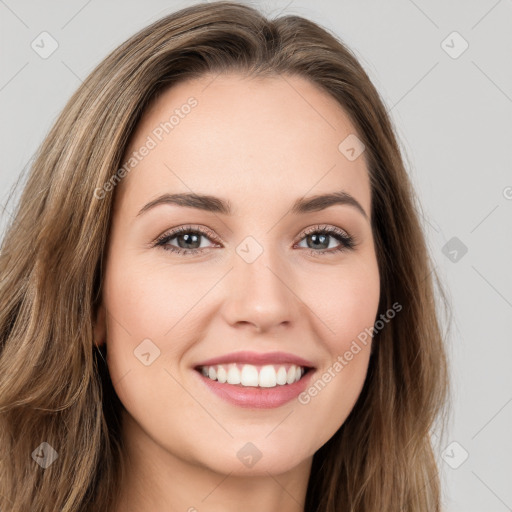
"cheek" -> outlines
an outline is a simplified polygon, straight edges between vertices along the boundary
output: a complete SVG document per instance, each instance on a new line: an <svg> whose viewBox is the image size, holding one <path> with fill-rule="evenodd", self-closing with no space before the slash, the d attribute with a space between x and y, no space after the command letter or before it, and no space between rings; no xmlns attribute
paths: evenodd
<svg viewBox="0 0 512 512"><path fill-rule="evenodd" d="M110 314L109 322L110 336L114 344L120 338L129 338L132 350L143 340L148 338L159 344L173 337L173 347L177 343L173 334L180 330L180 324L204 293L203 286L191 286L191 280L197 279L197 274L188 276L178 269L170 273L169 267L157 268L150 264L140 263L137 265L119 264L109 269L104 289L104 299ZM162 353L165 347L161 346Z"/></svg>
<svg viewBox="0 0 512 512"><path fill-rule="evenodd" d="M360 395L366 377L370 353L370 345L361 345L361 347L350 351L350 361L345 355L341 355L332 360L328 365L317 371L309 386L298 398L296 408L299 413L295 416L303 418L303 428L316 433L315 437L310 439L311 444L309 449L313 451L317 449L329 440L339 429L348 417Z"/></svg>
<svg viewBox="0 0 512 512"><path fill-rule="evenodd" d="M372 337L370 328L373 327L378 305L378 293L360 296L349 294L351 288L347 287L345 293L337 297L336 306L331 318L330 328L335 332L324 336L323 343L328 355L313 377L308 388L298 398L298 407L308 429L319 434L313 442L324 444L329 440L345 421L352 410L361 392L366 378L371 351Z"/></svg>
<svg viewBox="0 0 512 512"><path fill-rule="evenodd" d="M158 368L162 369L162 362L169 349L164 343L170 344L169 340L172 336L165 336L185 313L182 300L173 298L174 294L167 284L153 277L155 274L149 270L143 272L140 267L134 268L126 259L108 267L104 287L104 301L107 312L107 352L109 369L114 386L119 385L118 394L127 407L129 403L142 399L144 394L152 391L145 389L155 377ZM127 393L127 382L135 382L139 383ZM177 339L173 339L172 345L173 349L178 349Z"/></svg>
<svg viewBox="0 0 512 512"><path fill-rule="evenodd" d="M314 313L321 321L321 338L327 357L312 381L310 386L299 398L298 403L307 413L307 419L310 428L322 433L326 442L344 422L358 399L366 377L371 350L372 331L376 318L380 296L380 285L377 262L372 260L367 264L340 268L323 279L316 275L314 291L308 294L309 304L314 305Z"/></svg>
<svg viewBox="0 0 512 512"><path fill-rule="evenodd" d="M187 418L189 412L195 410L197 405L189 394L183 392L183 388L174 379L182 379L176 369L182 354L186 351L190 330L182 328L188 319L184 317L193 305L197 289L185 286L176 291L175 286L186 284L178 272L173 279L167 274L167 278L163 280L164 270L148 266L141 273L141 264L136 268L125 261L109 268L107 273L104 288L104 300L107 307L107 362L114 389L124 407L149 436L165 440L169 438L184 439L190 434L190 423ZM180 420L176 422L176 411L181 411L179 415ZM183 455L188 454L184 447Z"/></svg>
<svg viewBox="0 0 512 512"><path fill-rule="evenodd" d="M302 293L308 304L323 326L321 338L325 345L330 355L334 358L348 350L352 340L374 324L378 310L380 295L380 282L377 262L372 257L329 268L328 272L316 273L313 281L309 278L305 280L302 286Z"/></svg>

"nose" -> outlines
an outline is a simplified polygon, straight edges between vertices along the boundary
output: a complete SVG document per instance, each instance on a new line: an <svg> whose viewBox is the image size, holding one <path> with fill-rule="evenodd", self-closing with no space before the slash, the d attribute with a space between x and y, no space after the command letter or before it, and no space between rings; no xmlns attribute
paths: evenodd
<svg viewBox="0 0 512 512"><path fill-rule="evenodd" d="M293 325L299 317L303 304L294 290L293 276L286 263L271 255L267 249L252 264L235 254L234 267L227 277L222 311L225 319L230 325L238 328L243 325L259 333Z"/></svg>

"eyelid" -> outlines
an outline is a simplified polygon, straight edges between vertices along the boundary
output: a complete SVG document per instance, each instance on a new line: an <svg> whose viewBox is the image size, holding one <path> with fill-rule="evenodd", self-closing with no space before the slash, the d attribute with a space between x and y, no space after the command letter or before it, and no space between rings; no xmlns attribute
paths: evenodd
<svg viewBox="0 0 512 512"><path fill-rule="evenodd" d="M299 241L306 236L313 233L320 231L325 231L327 232L341 235L348 239L354 239L354 237L352 236L345 230L336 226L328 224L318 224L305 229L301 232L297 241Z"/></svg>
<svg viewBox="0 0 512 512"><path fill-rule="evenodd" d="M155 241L151 243L151 247L152 246L158 245L159 242L171 236L173 238L177 236L183 232L198 231L201 235L211 239L213 241L220 243L220 240L214 232L210 229L205 226L201 225L194 225L185 225L170 229L165 231L163 234L159 235Z"/></svg>
<svg viewBox="0 0 512 512"><path fill-rule="evenodd" d="M205 226L201 225L186 225L175 228L171 228L170 230L166 230L163 234L159 235L155 241L155 243L167 237L171 234L174 236L182 232L194 231L196 230L202 232L203 235L208 235L213 240L220 242L219 238L217 236L212 230ZM303 237L308 235L311 233L319 231L327 231L341 234L348 238L355 238L345 230L329 224L317 224L303 230L295 241L300 241Z"/></svg>

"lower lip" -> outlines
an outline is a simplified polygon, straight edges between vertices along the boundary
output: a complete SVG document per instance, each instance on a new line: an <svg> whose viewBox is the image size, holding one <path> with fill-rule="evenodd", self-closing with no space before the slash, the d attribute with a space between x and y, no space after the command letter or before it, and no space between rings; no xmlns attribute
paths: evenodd
<svg viewBox="0 0 512 512"><path fill-rule="evenodd" d="M291 384L279 385L270 388L250 387L246 387L219 382L206 377L196 370L194 371L211 391L224 400L236 406L248 408L273 408L281 406L295 398L306 389L315 370L311 369L298 381Z"/></svg>

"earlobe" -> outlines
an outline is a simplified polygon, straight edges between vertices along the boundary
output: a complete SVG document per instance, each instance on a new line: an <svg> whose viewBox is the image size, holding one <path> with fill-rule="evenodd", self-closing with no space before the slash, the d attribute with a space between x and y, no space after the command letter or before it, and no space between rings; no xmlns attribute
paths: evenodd
<svg viewBox="0 0 512 512"><path fill-rule="evenodd" d="M103 305L104 304L100 304L97 311L96 318L94 325L94 344L99 347L105 344L106 340L106 320L105 309Z"/></svg>

